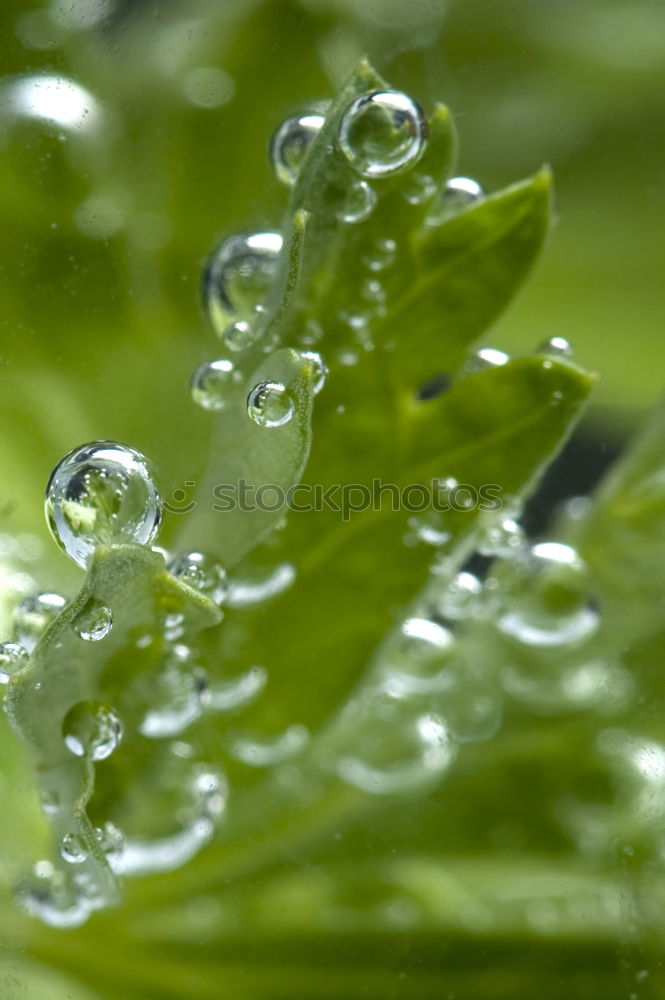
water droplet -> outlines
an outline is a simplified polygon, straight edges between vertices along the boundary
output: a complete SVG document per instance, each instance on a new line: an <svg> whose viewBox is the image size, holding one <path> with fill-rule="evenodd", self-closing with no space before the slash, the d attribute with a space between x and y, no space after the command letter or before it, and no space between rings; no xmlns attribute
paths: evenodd
<svg viewBox="0 0 665 1000"><path fill-rule="evenodd" d="M395 240L388 238L381 238L376 241L367 255L363 258L363 262L371 271L376 272L382 271L392 266L395 262L397 251L397 244Z"/></svg>
<svg viewBox="0 0 665 1000"><path fill-rule="evenodd" d="M473 205L484 197L484 191L477 181L466 177L457 177L449 180L441 192L438 198L427 215L426 224L433 226L440 225L461 211Z"/></svg>
<svg viewBox="0 0 665 1000"><path fill-rule="evenodd" d="M88 853L80 836L74 833L70 833L65 835L62 839L60 847L60 853L64 860L71 864L79 864L86 860Z"/></svg>
<svg viewBox="0 0 665 1000"><path fill-rule="evenodd" d="M462 372L466 374L474 374L495 367L501 366L509 362L510 358L506 353L492 348L482 348L469 357L462 367Z"/></svg>
<svg viewBox="0 0 665 1000"><path fill-rule="evenodd" d="M246 350L255 342L256 334L253 328L246 321L236 321L225 328L222 334L222 339L226 347L233 352L241 352Z"/></svg>
<svg viewBox="0 0 665 1000"><path fill-rule="evenodd" d="M76 617L72 623L74 628L82 639L88 641L98 641L103 639L110 633L113 622L111 610L107 607L91 601Z"/></svg>
<svg viewBox="0 0 665 1000"><path fill-rule="evenodd" d="M431 176L423 174L419 174L412 177L404 191L404 197L409 204L414 205L418 205L423 204L433 198L437 191L437 183Z"/></svg>
<svg viewBox="0 0 665 1000"><path fill-rule="evenodd" d="M28 652L23 645L13 642L4 642L0 644L0 684L6 684L28 664L29 660Z"/></svg>
<svg viewBox="0 0 665 1000"><path fill-rule="evenodd" d="M265 232L248 235L236 235L229 238L211 255L204 274L203 285L204 301L214 327L221 334L228 325L237 320L251 321L264 302L277 274L278 263L283 241L280 234Z"/></svg>
<svg viewBox="0 0 665 1000"><path fill-rule="evenodd" d="M464 571L456 575L445 588L436 602L435 609L436 616L443 621L457 621L471 616L478 606L482 592L482 585L480 581L475 575Z"/></svg>
<svg viewBox="0 0 665 1000"><path fill-rule="evenodd" d="M41 793L40 800L42 809L45 815L52 816L56 814L60 808L61 802L59 793L57 791L45 790Z"/></svg>
<svg viewBox="0 0 665 1000"><path fill-rule="evenodd" d="M428 712L409 720L395 718L393 725L388 728L380 725L369 728L362 732L361 752L352 756L342 756L337 765L337 772L343 780L369 794L388 795L412 791L438 778L451 762L454 752L445 724L439 716Z"/></svg>
<svg viewBox="0 0 665 1000"><path fill-rule="evenodd" d="M40 919L47 925L60 928L69 928L81 926L89 917L93 909L100 905L99 899L92 899L72 881L67 882L62 871L56 871L49 861L38 861L34 867L34 873L30 881L19 888L18 897L21 903L28 913Z"/></svg>
<svg viewBox="0 0 665 1000"><path fill-rule="evenodd" d="M338 213L339 220L349 224L356 224L364 221L368 218L376 204L377 196L373 188L365 181L358 181L349 187L343 204Z"/></svg>
<svg viewBox="0 0 665 1000"><path fill-rule="evenodd" d="M229 360L222 359L217 361L205 362L196 369L191 380L191 392L193 401L204 409L211 411L218 411L223 409L227 404L229 396L229 387L237 381L237 377L234 364Z"/></svg>
<svg viewBox="0 0 665 1000"><path fill-rule="evenodd" d="M14 632L17 640L28 652L32 651L48 628L56 619L66 605L66 599L60 595L52 593L41 593L36 595L31 595L23 599L14 612L13 619Z"/></svg>
<svg viewBox="0 0 665 1000"><path fill-rule="evenodd" d="M155 536L161 519L161 503L148 462L138 451L109 441L98 441L83 446L69 453L54 470L47 485L45 511L50 530L58 543L71 558L82 567L86 567L97 546L124 543L150 544Z"/></svg>
<svg viewBox="0 0 665 1000"><path fill-rule="evenodd" d="M521 549L525 543L525 534L520 525L514 520L507 518L497 523L489 524L479 542L478 549L481 555L490 556L510 556Z"/></svg>
<svg viewBox="0 0 665 1000"><path fill-rule="evenodd" d="M282 733L272 739L268 738L260 739L238 738L233 741L230 747L231 754L238 760L250 766L257 767L267 767L282 763L295 755L309 741L309 732L305 726L296 724L289 727Z"/></svg>
<svg viewBox="0 0 665 1000"><path fill-rule="evenodd" d="M119 718L112 709L99 701L89 700L77 703L66 713L62 726L63 738L69 750L77 756L90 758L95 761L103 760L115 750L122 736L122 728Z"/></svg>
<svg viewBox="0 0 665 1000"><path fill-rule="evenodd" d="M324 387L329 371L321 355L316 352L301 352L301 358L308 363L313 377L312 389L314 394L318 394Z"/></svg>
<svg viewBox="0 0 665 1000"><path fill-rule="evenodd" d="M581 643L595 632L599 623L599 615L590 594L590 579L588 569L575 550L569 546L556 542L541 542L521 554L494 564L492 571L492 583L501 603L502 612L497 625L503 633L529 646L546 647Z"/></svg>
<svg viewBox="0 0 665 1000"><path fill-rule="evenodd" d="M277 178L285 185L291 186L295 184L309 149L320 131L325 121L325 116L318 114L308 114L289 117L276 129L270 141L269 153L271 162Z"/></svg>
<svg viewBox="0 0 665 1000"><path fill-rule="evenodd" d="M562 337L556 336L545 340L537 347L537 353L558 357L571 358L573 353L572 347L568 341Z"/></svg>
<svg viewBox="0 0 665 1000"><path fill-rule="evenodd" d="M188 552L175 557L169 565L169 572L181 580L202 593L211 600L218 604L222 602L227 592L228 587L226 573L222 567L213 557L201 552Z"/></svg>
<svg viewBox="0 0 665 1000"><path fill-rule="evenodd" d="M253 577L233 580L226 602L229 607L240 608L261 604L277 596L290 588L296 579L296 569L292 564L284 562L266 571L260 571Z"/></svg>
<svg viewBox="0 0 665 1000"><path fill-rule="evenodd" d="M448 688L449 684L446 668L454 643L453 635L447 628L426 618L413 617L406 620L403 624L399 635L386 649L384 661L385 677L389 692L396 697L403 697L414 693L425 694Z"/></svg>
<svg viewBox="0 0 665 1000"><path fill-rule="evenodd" d="M247 407L250 418L258 425L264 427L277 427L286 424L292 417L294 413L294 405L288 390L279 382L263 382L253 387L248 394Z"/></svg>
<svg viewBox="0 0 665 1000"><path fill-rule="evenodd" d="M178 735L200 718L208 699L208 682L206 672L192 663L191 651L184 644L177 644L157 673L149 677L148 709L139 727L141 734L152 739L161 739Z"/></svg>
<svg viewBox="0 0 665 1000"><path fill-rule="evenodd" d="M112 823L108 821L100 828L95 828L95 834L102 850L106 856L108 862L112 869L116 868L122 857L125 844L125 839L121 830Z"/></svg>
<svg viewBox="0 0 665 1000"><path fill-rule="evenodd" d="M428 131L427 122L420 106L406 94L394 91L376 91L361 96L354 100L343 114L339 128L339 146L353 168L364 177L383 177L406 170L420 158L426 146Z"/></svg>

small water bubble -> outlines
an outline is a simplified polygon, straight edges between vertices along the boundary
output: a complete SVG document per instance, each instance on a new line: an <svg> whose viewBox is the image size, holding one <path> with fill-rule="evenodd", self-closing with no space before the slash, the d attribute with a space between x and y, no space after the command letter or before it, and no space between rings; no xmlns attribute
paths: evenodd
<svg viewBox="0 0 665 1000"><path fill-rule="evenodd" d="M399 697L415 693L428 693L446 688L448 684L446 665L454 645L453 635L447 628L426 618L416 617L405 620L399 634L389 645L385 654L386 677L391 693Z"/></svg>
<svg viewBox="0 0 665 1000"><path fill-rule="evenodd" d="M277 178L284 184L290 187L294 186L311 145L319 133L325 121L325 117L320 114L308 114L289 117L276 129L270 141L269 152L270 160Z"/></svg>
<svg viewBox="0 0 665 1000"><path fill-rule="evenodd" d="M0 684L6 684L17 674L28 665L29 659L28 653L24 646L19 643L11 642L4 642L0 644Z"/></svg>
<svg viewBox="0 0 665 1000"><path fill-rule="evenodd" d="M301 358L308 363L313 377L312 392L317 395L324 387L329 372L328 368L320 354L316 352L301 352Z"/></svg>
<svg viewBox="0 0 665 1000"><path fill-rule="evenodd" d="M253 387L248 394L247 403L247 408L250 418L258 425L262 427L276 427L284 425L292 418L295 409L293 401L286 387L278 382L262 382Z"/></svg>
<svg viewBox="0 0 665 1000"><path fill-rule="evenodd" d="M244 321L237 321L227 326L222 333L221 338L226 347L233 352L241 352L246 350L255 342L256 336L255 332L251 325Z"/></svg>
<svg viewBox="0 0 665 1000"><path fill-rule="evenodd" d="M554 336L543 341L537 348L537 353L558 357L568 358L572 357L573 352L571 344L565 338L558 336Z"/></svg>
<svg viewBox="0 0 665 1000"><path fill-rule="evenodd" d="M376 191L365 181L358 181L350 186L346 194L344 202L338 213L339 220L349 224L356 224L364 221L368 218L376 204L377 198Z"/></svg>
<svg viewBox="0 0 665 1000"><path fill-rule="evenodd" d="M428 133L427 121L421 107L406 94L394 91L375 91L356 98L345 111L340 122L338 139L340 148L353 168L364 177L383 177L406 170L415 164L425 150Z"/></svg>
<svg viewBox="0 0 665 1000"><path fill-rule="evenodd" d="M427 217L427 224L437 226L461 211L475 204L484 197L484 191L480 184L472 178L464 177L455 177L448 181Z"/></svg>
<svg viewBox="0 0 665 1000"><path fill-rule="evenodd" d="M68 748L74 755L98 761L105 759L117 748L122 735L122 728L119 718L113 710L101 702L93 700L78 702L67 712L62 725L63 738Z"/></svg>
<svg viewBox="0 0 665 1000"><path fill-rule="evenodd" d="M214 327L221 334L228 325L237 320L251 321L262 306L276 276L283 240L279 233L263 232L249 235L237 235L229 238L211 255L204 273L203 286L204 301Z"/></svg>
<svg viewBox="0 0 665 1000"><path fill-rule="evenodd" d="M444 621L456 621L471 617L479 604L482 593L482 585L479 579L471 573L464 571L457 574L444 589L435 604L436 616Z"/></svg>
<svg viewBox="0 0 665 1000"><path fill-rule="evenodd" d="M83 446L71 452L57 465L47 485L45 511L50 530L57 542L74 561L85 568L97 546L124 543L151 544L157 532L161 516L161 503L148 462L138 451L110 441L98 441Z"/></svg>
<svg viewBox="0 0 665 1000"><path fill-rule="evenodd" d="M99 641L103 639L110 633L113 623L112 612L108 607L92 602L75 617L73 626L81 639L88 641Z"/></svg>
<svg viewBox="0 0 665 1000"><path fill-rule="evenodd" d="M88 852L80 836L74 833L70 833L63 836L60 846L60 851L61 855L65 861L71 864L79 864L86 860Z"/></svg>
<svg viewBox="0 0 665 1000"><path fill-rule="evenodd" d="M557 646L582 642L595 632L599 623L599 615L591 596L589 571L577 552L569 546L556 542L540 542L516 557L505 559L494 565L492 572L493 582L503 609L498 625L502 632L528 645L539 647Z"/></svg>
<svg viewBox="0 0 665 1000"><path fill-rule="evenodd" d="M474 374L491 368L503 366L508 363L510 359L508 355L502 351L491 348L482 348L469 357L462 367L462 372L466 374Z"/></svg>
<svg viewBox="0 0 665 1000"><path fill-rule="evenodd" d="M419 174L412 177L404 191L404 198L410 204L416 206L424 203L432 199L435 195L437 191L437 183L431 176L423 174Z"/></svg>
<svg viewBox="0 0 665 1000"><path fill-rule="evenodd" d="M36 595L31 595L23 599L14 611L13 620L14 633L17 640L28 652L32 651L48 628L56 619L66 605L66 599L57 593L40 593Z"/></svg>
<svg viewBox="0 0 665 1000"><path fill-rule="evenodd" d="M337 765L337 771L342 780L372 795L390 795L411 791L438 778L446 769L453 759L454 752L445 723L438 715L428 712L409 720L395 720L388 730L382 725L370 727L363 732L360 744L360 752L351 756L342 756Z"/></svg>
<svg viewBox="0 0 665 1000"><path fill-rule="evenodd" d="M59 793L51 790L45 790L41 793L40 800L41 807L45 815L50 816L54 816L60 808L61 802Z"/></svg>
<svg viewBox="0 0 665 1000"><path fill-rule="evenodd" d="M191 380L191 393L193 401L204 409L210 411L218 411L224 409L228 402L229 388L237 379L235 365L229 360L222 359L215 361L202 363L195 371Z"/></svg>
<svg viewBox="0 0 665 1000"><path fill-rule="evenodd" d="M213 556L199 552L187 552L176 556L169 565L169 572L176 577L202 593L215 603L220 604L226 595L228 587L226 572Z"/></svg>
<svg viewBox="0 0 665 1000"><path fill-rule="evenodd" d="M125 843L125 839L121 830L108 820L102 827L95 828L95 835L112 869L117 865L121 858L124 850Z"/></svg>
<svg viewBox="0 0 665 1000"><path fill-rule="evenodd" d="M307 322L300 336L301 343L306 346L311 346L320 342L324 334L323 328L318 321L311 319L307 321Z"/></svg>
<svg viewBox="0 0 665 1000"><path fill-rule="evenodd" d="M373 245L368 253L363 259L363 263L373 272L380 272L390 267L395 263L397 252L397 245L396 241L390 238L379 238Z"/></svg>
<svg viewBox="0 0 665 1000"><path fill-rule="evenodd" d="M289 727L276 737L259 739L241 738L234 739L229 750L236 759L252 767L270 767L288 760L301 750L309 740L309 730L303 725L296 724Z"/></svg>
<svg viewBox="0 0 665 1000"><path fill-rule="evenodd" d="M478 550L482 556L509 556L521 550L525 543L525 533L519 524L510 518L506 518L497 523L489 524L479 542Z"/></svg>
<svg viewBox="0 0 665 1000"><path fill-rule="evenodd" d="M200 718L209 696L208 677L202 668L193 665L190 648L182 644L177 644L159 670L150 680L149 707L139 726L141 734L151 739L161 739L178 735Z"/></svg>

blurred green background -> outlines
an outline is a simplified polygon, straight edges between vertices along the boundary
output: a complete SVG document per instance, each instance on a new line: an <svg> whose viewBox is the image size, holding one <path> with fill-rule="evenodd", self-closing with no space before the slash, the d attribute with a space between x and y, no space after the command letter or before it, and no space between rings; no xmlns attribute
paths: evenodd
<svg viewBox="0 0 665 1000"><path fill-rule="evenodd" d="M490 191L552 163L556 180L557 223L532 281L485 341L512 353L527 351L548 336L565 336L574 344L576 360L601 375L585 429L597 450L619 445L661 393L665 352L661 345L665 290L661 275L665 253L665 5L659 0L409 0L124 0L54 0L49 5L5 0L0 12L2 65L0 84L0 468L0 539L10 572L0 577L0 627L21 585L15 571L36 572L40 586L75 591L81 575L48 539L42 511L43 490L52 468L66 452L86 440L109 437L135 446L154 459L165 496L186 480L196 480L206 458L209 421L189 404L188 377L194 366L211 355L215 342L199 301L200 270L214 239L237 228L278 228L287 199L268 165L267 139L286 114L332 95L364 52L385 76L429 108L439 99L452 108L460 136L459 172L475 177ZM2 789L11 819L0 833L4 882L9 885L22 855L32 858L44 842L33 793L24 785L16 747L3 730ZM87 91L68 90L71 116L59 124L16 112L17 93L37 73L71 81ZM7 988L47 996L38 972L16 969ZM38 539L12 549L6 536L28 532Z"/></svg>

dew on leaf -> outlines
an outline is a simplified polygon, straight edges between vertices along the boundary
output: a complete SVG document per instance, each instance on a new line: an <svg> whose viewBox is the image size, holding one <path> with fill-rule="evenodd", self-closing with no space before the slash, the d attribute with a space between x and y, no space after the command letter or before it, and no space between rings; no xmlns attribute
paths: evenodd
<svg viewBox="0 0 665 1000"><path fill-rule="evenodd" d="M62 724L63 738L69 750L75 755L97 761L107 758L118 747L122 734L122 728L119 718L113 710L103 703L95 700L87 700L75 704L66 714Z"/></svg>
<svg viewBox="0 0 665 1000"><path fill-rule="evenodd" d="M229 394L229 387L237 380L237 376L234 364L230 360L222 359L214 361L202 363L194 372L190 383L192 398L195 403L204 409L210 411L218 411L224 409L228 402Z"/></svg>
<svg viewBox="0 0 665 1000"><path fill-rule="evenodd" d="M71 864L79 864L86 860L88 852L80 836L74 833L68 833L62 839L60 847L60 853L64 860Z"/></svg>
<svg viewBox="0 0 665 1000"><path fill-rule="evenodd" d="M350 224L355 224L365 221L370 215L376 204L377 196L373 188L365 181L358 181L350 185L346 193L344 202L337 213L340 221Z"/></svg>
<svg viewBox="0 0 665 1000"><path fill-rule="evenodd" d="M151 544L157 532L161 516L161 503L148 462L138 451L110 441L98 441L83 446L69 453L56 467L51 476L46 491L45 512L50 529L57 542L78 565L86 567L97 546L124 543Z"/></svg>
<svg viewBox="0 0 665 1000"><path fill-rule="evenodd" d="M220 335L232 322L239 320L250 322L261 308L277 274L278 261L283 241L280 234L272 232L262 232L248 235L237 235L229 237L210 257L204 273L203 286L204 301L214 327Z"/></svg>
<svg viewBox="0 0 665 1000"><path fill-rule="evenodd" d="M418 174L411 177L408 184L404 190L404 198L410 204L416 206L424 203L433 198L437 191L437 183L431 176L424 174Z"/></svg>
<svg viewBox="0 0 665 1000"><path fill-rule="evenodd" d="M26 667L29 661L28 653L25 647L19 643L13 642L4 642L0 644L0 684L6 684L17 674Z"/></svg>
<svg viewBox="0 0 665 1000"><path fill-rule="evenodd" d="M285 386L278 382L267 381L255 385L248 394L247 403L248 416L259 426L272 428L284 425L292 418L295 410L292 398Z"/></svg>
<svg viewBox="0 0 665 1000"><path fill-rule="evenodd" d="M556 357L567 358L572 357L573 352L571 344L565 338L558 336L554 336L543 341L537 348L537 353Z"/></svg>
<svg viewBox="0 0 665 1000"><path fill-rule="evenodd" d="M170 573L190 586L199 591L215 603L219 604L223 601L228 589L227 579L225 571L215 558L205 553L194 551L178 554L169 564L168 568Z"/></svg>
<svg viewBox="0 0 665 1000"><path fill-rule="evenodd" d="M17 640L28 652L32 651L48 628L53 623L64 608L66 604L65 598L58 594L45 592L34 595L29 595L23 599L14 611L13 620L14 633Z"/></svg>
<svg viewBox="0 0 665 1000"><path fill-rule="evenodd" d="M395 262L397 251L397 245L396 241L390 238L379 238L374 243L366 255L362 260L368 269L374 272L380 272L392 266Z"/></svg>
<svg viewBox="0 0 665 1000"><path fill-rule="evenodd" d="M228 325L222 332L221 338L226 347L234 353L238 353L244 351L254 343L255 339L255 332L250 324L244 321L237 321Z"/></svg>
<svg viewBox="0 0 665 1000"><path fill-rule="evenodd" d="M416 163L425 150L428 132L427 122L420 106L406 94L395 91L375 91L356 98L345 111L340 122L338 138L340 148L353 168L363 177L380 178L407 170Z"/></svg>
<svg viewBox="0 0 665 1000"><path fill-rule="evenodd" d="M496 349L490 348L482 348L470 356L464 364L462 370L466 374L472 374L492 368L501 366L507 364L510 359L506 353Z"/></svg>
<svg viewBox="0 0 665 1000"><path fill-rule="evenodd" d="M320 353L307 351L301 353L301 358L308 364L313 378L312 388L313 394L318 394L324 387L329 371Z"/></svg>
<svg viewBox="0 0 665 1000"><path fill-rule="evenodd" d="M75 630L81 639L88 641L99 641L105 638L110 632L113 624L112 613L108 607L91 601L76 617L72 623Z"/></svg>
<svg viewBox="0 0 665 1000"><path fill-rule="evenodd" d="M269 148L270 161L276 176L283 184L292 187L296 182L309 149L323 126L325 119L322 114L295 115L288 118L276 129L271 138Z"/></svg>
<svg viewBox="0 0 665 1000"><path fill-rule="evenodd" d="M496 563L492 570L492 581L498 594L502 609L498 622L499 631L529 646L544 647L576 644L585 640L596 631L599 623L599 614L591 595L589 571L577 552L569 546L556 542L540 542L519 555Z"/></svg>

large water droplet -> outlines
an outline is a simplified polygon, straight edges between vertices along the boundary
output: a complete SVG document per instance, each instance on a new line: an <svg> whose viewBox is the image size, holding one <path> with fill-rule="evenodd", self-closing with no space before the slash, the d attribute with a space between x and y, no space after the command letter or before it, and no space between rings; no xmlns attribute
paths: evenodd
<svg viewBox="0 0 665 1000"><path fill-rule="evenodd" d="M101 702L93 700L78 702L66 713L62 726L63 738L69 750L77 756L90 758L95 761L103 760L115 750L122 736L122 728L119 718L113 710Z"/></svg>
<svg viewBox="0 0 665 1000"><path fill-rule="evenodd" d="M111 610L107 607L92 601L77 615L72 624L81 639L88 641L99 641L105 638L111 630L113 622Z"/></svg>
<svg viewBox="0 0 665 1000"><path fill-rule="evenodd" d="M428 132L427 124L423 111L415 101L407 95L396 91L376 91L361 96L354 100L344 112L339 128L339 146L353 168L364 177L383 177L403 171L415 164L425 150Z"/></svg>
<svg viewBox="0 0 665 1000"><path fill-rule="evenodd" d="M359 181L349 186L344 202L338 212L338 218L343 222L354 224L362 222L368 218L376 204L377 196L373 188L365 181Z"/></svg>
<svg viewBox="0 0 665 1000"><path fill-rule="evenodd" d="M276 233L265 232L248 235L236 235L229 238L211 255L204 274L203 287L204 301L215 329L221 334L228 325L237 320L251 321L262 306L277 273L279 256L282 248L282 236Z"/></svg>
<svg viewBox="0 0 665 1000"><path fill-rule="evenodd" d="M294 406L292 398L285 386L277 382L262 382L252 388L248 394L247 407L250 418L258 425L264 427L275 427L282 426L290 420L294 413Z"/></svg>
<svg viewBox="0 0 665 1000"><path fill-rule="evenodd" d="M53 471L47 487L45 508L48 524L55 539L69 556L83 568L87 565L97 546L124 543L151 544L157 532L161 515L161 503L148 462L138 451L109 441L98 441L83 446L69 453Z"/></svg>
<svg viewBox="0 0 665 1000"><path fill-rule="evenodd" d="M28 664L29 660L28 653L24 646L19 643L11 642L4 642L0 644L0 684L6 684Z"/></svg>
<svg viewBox="0 0 665 1000"><path fill-rule="evenodd" d="M285 185L291 186L295 184L307 154L314 140L319 133L325 121L324 116L319 114L307 114L289 117L276 129L270 141L269 153L271 162L277 178Z"/></svg>
<svg viewBox="0 0 665 1000"><path fill-rule="evenodd" d="M204 409L211 411L220 411L227 405L229 394L229 388L237 379L234 364L229 360L222 359L210 362L205 362L196 369L191 380L191 392L193 401Z"/></svg>
<svg viewBox="0 0 665 1000"><path fill-rule="evenodd" d="M218 604L222 603L228 588L226 573L220 564L210 555L199 552L187 552L176 556L169 565L169 571L176 577L202 593L211 600Z"/></svg>
<svg viewBox="0 0 665 1000"><path fill-rule="evenodd" d="M14 612L13 619L14 632L17 640L28 652L32 651L48 628L56 619L66 605L66 599L59 594L49 593L41 593L36 595L31 595L23 599Z"/></svg>
<svg viewBox="0 0 665 1000"><path fill-rule="evenodd" d="M581 643L594 633L599 623L599 615L591 597L589 572L578 553L569 546L556 542L543 542L535 545L520 556L505 560L493 566L491 582L501 604L502 612L498 622L499 630L529 646L546 647Z"/></svg>

